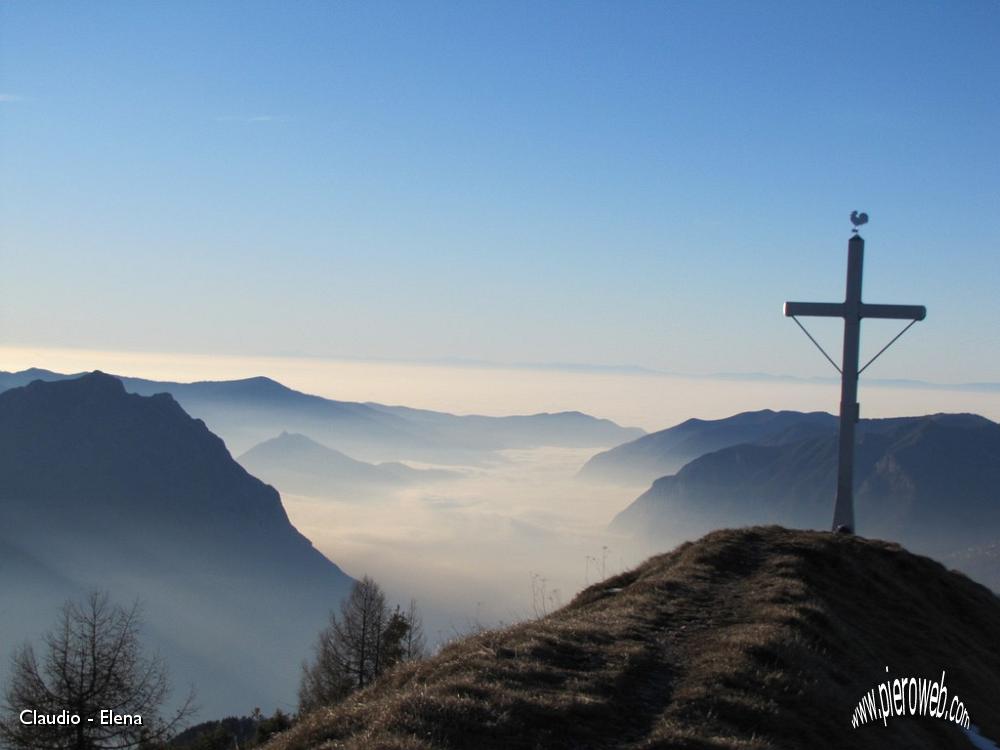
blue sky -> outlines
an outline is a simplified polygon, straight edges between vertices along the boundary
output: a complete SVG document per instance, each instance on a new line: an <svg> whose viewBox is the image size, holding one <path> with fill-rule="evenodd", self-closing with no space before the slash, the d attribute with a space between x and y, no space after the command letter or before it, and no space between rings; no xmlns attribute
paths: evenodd
<svg viewBox="0 0 1000 750"><path fill-rule="evenodd" d="M841 297L850 209L868 210L866 300L926 304L930 314L869 372L874 376L950 381L1000 381L1000 150L1000 4L991 1L850 3L258 2L7 2L0 3L0 345L233 354L627 364L680 372L755 371L826 375L829 368L780 309L784 299L829 300ZM863 348L873 354L898 328L877 322L867 327ZM816 326L825 343L837 349L836 327Z"/></svg>

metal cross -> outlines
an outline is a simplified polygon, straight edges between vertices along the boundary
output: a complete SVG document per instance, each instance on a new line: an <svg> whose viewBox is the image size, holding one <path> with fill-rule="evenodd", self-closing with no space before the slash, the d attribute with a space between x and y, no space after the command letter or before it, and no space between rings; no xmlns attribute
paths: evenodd
<svg viewBox="0 0 1000 750"><path fill-rule="evenodd" d="M844 330L842 366L838 367L807 331L807 335L841 373L841 401L840 405L838 481L833 524L833 531L853 533L855 529L853 498L853 470L855 447L855 426L859 419L860 408L857 399L858 378L862 372L914 323L927 317L925 306L904 305L866 304L861 300L864 241L856 229L848 244L848 262L845 302L839 303L785 302L784 315L797 320L796 316L840 317L844 319ZM910 324L865 365L859 369L860 325L862 318L873 318L911 320Z"/></svg>

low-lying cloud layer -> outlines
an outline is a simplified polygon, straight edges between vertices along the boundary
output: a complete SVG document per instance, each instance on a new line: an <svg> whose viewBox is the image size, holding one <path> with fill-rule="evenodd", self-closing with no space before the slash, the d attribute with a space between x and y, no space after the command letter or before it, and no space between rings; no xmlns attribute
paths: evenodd
<svg viewBox="0 0 1000 750"><path fill-rule="evenodd" d="M626 538L609 534L605 529L612 516L635 497L635 488L595 487L574 479L575 473L593 451L586 449L506 450L493 465L463 469L461 479L356 500L344 494L329 498L282 495L292 521L316 546L353 576L372 575L401 603L415 596L424 614L428 638L437 643L476 627L523 619L566 603L583 586L634 565L642 555Z"/></svg>

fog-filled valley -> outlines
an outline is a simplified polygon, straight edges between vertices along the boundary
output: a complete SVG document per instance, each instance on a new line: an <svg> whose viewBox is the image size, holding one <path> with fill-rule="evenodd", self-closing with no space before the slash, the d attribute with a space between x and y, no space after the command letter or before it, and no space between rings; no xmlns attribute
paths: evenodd
<svg viewBox="0 0 1000 750"><path fill-rule="evenodd" d="M282 493L291 520L318 548L351 572L367 572L380 581L401 601L412 595L421 603L428 634L439 642L480 627L491 627L536 616L568 602L580 588L634 565L641 558L629 538L606 529L616 512L630 502L642 488L594 486L577 478L575 473L593 451L575 448L539 448L499 452L489 463L457 469L461 476L431 484L386 491L381 497L353 496L349 491L326 497ZM664 538L664 550L673 544Z"/></svg>
<svg viewBox="0 0 1000 750"><path fill-rule="evenodd" d="M809 529L826 527L834 461L835 418L822 412L756 411L714 420L690 419L650 433L577 412L492 418L329 400L292 390L269 378L189 384L32 370L0 375L6 467L0 489L4 533L0 533L0 578L19 598L19 608L3 610L0 624L11 639L39 638L61 602L99 588L124 601L140 599L150 620L150 634L171 665L180 685L195 684L203 709L212 715L247 712L251 703L293 711L300 664L352 579L372 576L394 605L416 601L431 650L469 633L544 616L570 601L578 591L718 527L777 522ZM993 511L1000 462L1000 425L980 416L949 415L862 422L858 512L878 534L903 540L990 585L1000 586L996 549L1000 527ZM949 508L947 523L936 515L941 507Z"/></svg>

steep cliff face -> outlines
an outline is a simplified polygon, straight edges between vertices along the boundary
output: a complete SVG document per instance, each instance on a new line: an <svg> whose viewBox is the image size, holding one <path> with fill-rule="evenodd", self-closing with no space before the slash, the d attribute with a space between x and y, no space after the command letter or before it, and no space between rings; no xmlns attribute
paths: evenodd
<svg viewBox="0 0 1000 750"><path fill-rule="evenodd" d="M169 394L146 397L127 393L118 379L95 372L77 379L33 383L0 394L0 580L19 591L17 606L0 610L0 623L6 644L41 635L63 599L93 589L105 590L125 605L138 598L143 602L152 639L169 655L176 683L194 682L205 710L246 710L247 701L293 701L299 661L332 608L352 581L291 525L275 490L247 473L200 420L190 418ZM250 687L249 675L265 678L263 692Z"/></svg>

